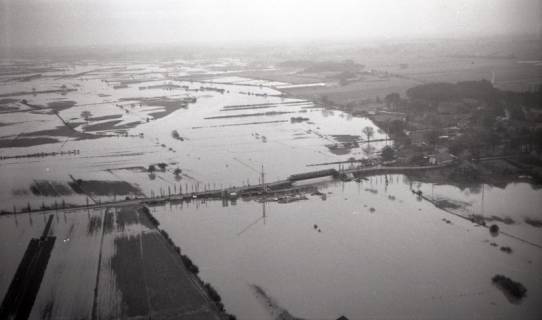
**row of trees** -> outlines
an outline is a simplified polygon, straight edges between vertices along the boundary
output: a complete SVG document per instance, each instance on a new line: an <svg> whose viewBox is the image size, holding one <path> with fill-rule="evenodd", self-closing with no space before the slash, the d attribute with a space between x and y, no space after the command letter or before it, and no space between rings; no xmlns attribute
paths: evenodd
<svg viewBox="0 0 542 320"><path fill-rule="evenodd" d="M484 80L479 81L467 81L455 83L430 83L421 85L408 89L406 93L411 100L423 100L435 103L452 100L471 98L483 101L490 103L495 102L499 94L499 90L494 88L490 81Z"/></svg>

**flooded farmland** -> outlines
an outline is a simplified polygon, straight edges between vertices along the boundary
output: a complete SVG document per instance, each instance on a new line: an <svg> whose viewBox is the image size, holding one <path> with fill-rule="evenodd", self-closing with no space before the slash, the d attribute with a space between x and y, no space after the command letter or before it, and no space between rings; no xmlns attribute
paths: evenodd
<svg viewBox="0 0 542 320"><path fill-rule="evenodd" d="M249 66L239 60L221 59L212 63L195 60L61 63L19 61L1 66L7 70L20 67L28 77L15 77L7 71L0 76L0 174L5 183L0 186L0 270L0 294L5 297L18 290L12 282L33 242L56 238L47 263L35 266L45 270L29 310L29 319L62 319L168 318L221 319L233 314L238 319L336 319L343 315L349 318L512 318L537 319L542 298L542 280L538 272L542 263L542 188L525 178L500 184L476 183L461 187L453 183L431 183L406 174L384 174L389 167L380 160L385 150L395 146L388 127L377 126L372 113L354 114L321 99L308 100L283 92L280 88L320 87L319 82L313 85L250 78L235 75ZM527 297L518 302L491 281L496 274L504 274L524 284ZM52 223L45 237L41 235L51 215ZM413 169L437 169L441 166L419 166ZM399 114L392 111L383 114L392 118Z"/></svg>
<svg viewBox="0 0 542 320"><path fill-rule="evenodd" d="M351 0L231 0L227 1L115 0L81 1L7 0L0 5L0 320L197 320L542 319L542 72L541 1Z"/></svg>
<svg viewBox="0 0 542 320"><path fill-rule="evenodd" d="M350 158L373 155L384 145L388 143L386 134L378 130L370 120L323 108L309 101L284 97L277 91L267 86L246 84L246 79L212 78L206 82L159 80L162 72L175 72L180 77L185 74L182 62L171 67L147 66L87 68L82 72L76 67L67 74L51 72L48 80L40 79L21 84L2 106L3 110L0 138L3 142L2 155L2 177L11 183L0 188L3 210L12 211L14 206L39 208L43 206L53 207L63 201L67 204L84 204L87 199L82 193L68 190L67 194L48 193L30 188L38 181L49 181L65 187L77 180L126 181L137 188L118 193L118 197L158 194L168 189L189 189L259 183L259 172L263 164L269 181L283 179L293 173L306 171L305 165L344 161ZM32 94L34 88L52 89L64 86L77 90L52 94ZM362 134L361 129L368 126L374 127L373 144ZM145 70L137 81L123 73L133 70ZM156 166L160 161L168 166L148 173L149 166ZM112 194L101 195L91 191L94 200L111 198ZM292 156L281 160L271 156L286 153ZM134 83L115 90L115 83ZM14 90L13 86L4 85L0 92ZM177 167L183 172L178 175L172 174ZM17 95L17 92L29 92L29 95ZM58 103L70 101L61 108Z"/></svg>
<svg viewBox="0 0 542 320"><path fill-rule="evenodd" d="M205 318L215 316L213 304L209 305L205 297L184 288L187 280L183 270L167 263L170 253L162 248L161 235L135 211L111 207L64 212L66 208L92 205L98 207L107 202L156 196L261 183L260 169L264 167L267 181L284 179L291 174L306 170L306 164L319 165L323 168L336 167L333 163L377 153L382 146L392 142L370 120L327 109L306 100L285 97L268 82L241 78L212 77L205 82L160 79L160 75L167 70L181 77L192 70L186 63L179 63L167 69L157 66L130 67L145 71L138 80L123 75L124 66L66 67L44 72L43 76L14 86L10 77L0 90L3 97L0 133L2 179L10 182L0 187L1 209L5 215L1 220L3 255L1 294L6 294L28 241L38 238L44 227L47 214L32 211L49 210L54 217L49 235L56 240L29 315L31 319L132 317L145 315L162 316L165 309L172 314L188 313ZM165 293L163 279L153 279L159 271L149 261L163 261L172 274L167 276L170 287ZM363 138L361 130L364 126L373 128L374 135ZM277 161L273 155L289 153L292 157Z"/></svg>
<svg viewBox="0 0 542 320"><path fill-rule="evenodd" d="M293 316L305 319L335 319L343 314L352 319L367 318L402 318L407 317L440 318L445 310L446 318L511 318L538 319L538 306L542 301L542 280L538 271L542 263L541 248L504 235L492 236L487 229L440 209L412 193L411 189L430 190L432 186L411 180L401 175L374 176L363 182L329 183L318 189L328 197L323 201L320 195L310 196L308 200L284 204L273 202L264 204L251 201L241 201L225 208L219 201L153 207L151 211L176 242L180 244L200 267L202 276L214 284L223 296L226 307L242 319L272 319L271 314L251 286L257 285ZM515 204L514 225L498 222L502 230L538 244L542 244L542 229L524 223L525 218L540 218L540 213L531 207L540 208L541 190L534 190L528 185L521 184L486 190L485 201L490 202L499 197L505 202L516 201L516 193L530 189L522 198L522 205ZM494 273L505 273L525 284L529 297L520 304L512 304L490 281ZM434 186L435 196L445 190L450 199L467 202L477 210L476 196L451 186ZM486 204L486 210L495 216L505 218L512 214L506 207L493 207ZM514 251L506 254L498 248L509 247Z"/></svg>

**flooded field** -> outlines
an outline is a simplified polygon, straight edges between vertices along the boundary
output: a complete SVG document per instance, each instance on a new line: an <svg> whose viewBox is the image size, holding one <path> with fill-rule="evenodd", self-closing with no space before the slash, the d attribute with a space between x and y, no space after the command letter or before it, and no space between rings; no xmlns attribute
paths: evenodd
<svg viewBox="0 0 542 320"><path fill-rule="evenodd" d="M35 301L28 319L109 319L138 317L151 315L155 318L182 317L197 319L218 319L214 305L201 292L195 279L184 267L179 256L165 240L145 214L141 211L131 207L55 214L49 235L57 238ZM29 214L0 217L1 258L3 262L0 268L0 295L4 296L30 238L40 236L48 215Z"/></svg>
<svg viewBox="0 0 542 320"><path fill-rule="evenodd" d="M254 286L259 288L279 306L294 316L307 319L336 319L342 314L351 319L368 318L510 318L537 319L542 298L542 279L538 271L542 264L542 249L504 235L492 236L488 230L440 209L412 193L411 188L429 193L432 185L414 182L401 175L371 177L360 183L353 182L328 184L318 189L327 196L325 201L320 195L310 196L308 200L285 204L273 202L264 204L253 201L241 201L226 207L219 202L194 203L153 207L151 211L175 242L181 245L199 266L202 278L214 284L223 296L226 307L241 319L274 319L261 294ZM514 202L514 215L504 207L497 208L486 204L487 213L502 218L512 215L517 222L514 226L496 221L502 229L542 245L542 229L523 223L524 218L540 219L540 209L541 190L523 191L532 187L526 184L512 184L503 189L485 187L485 202ZM505 274L524 284L528 291L526 300L514 304L490 281L495 274ZM476 205L475 196L450 186L434 187L435 193ZM523 204L516 203L518 191L522 193ZM512 253L503 252L498 247L511 247Z"/></svg>
<svg viewBox="0 0 542 320"><path fill-rule="evenodd" d="M234 0L178 1L164 0L112 1L2 1L0 8L0 301L0 320L151 320L189 320L542 319L542 48L541 25L542 1L422 1L361 0L275 1Z"/></svg>
<svg viewBox="0 0 542 320"><path fill-rule="evenodd" d="M237 186L256 185L285 179L294 174L349 165L355 159L371 159L393 141L368 118L358 117L279 91L283 89L320 88L320 82L300 84L243 77L228 74L247 66L238 61L225 59L217 63L198 61L139 62L19 63L1 66L0 83L0 173L4 183L0 187L0 242L0 296L5 294L29 241L40 235L48 215L31 211L50 208L54 218L50 235L57 239L29 318L35 319L74 318L162 317L194 314L196 318L214 317L215 309L175 252L145 215L131 207L63 212L63 208ZM542 280L538 271L542 263L542 191L527 183L509 184L502 188L485 185L468 188L417 182L401 175L369 177L345 183L327 182L318 186L320 192L294 196L291 203L240 200L229 202L195 200L152 207L152 213L175 244L199 266L201 279L215 286L227 310L241 319L276 319L280 314L304 319L369 318L468 318L514 318L537 319L537 307L542 301ZM498 273L522 282L529 292L521 303L511 300L490 281ZM496 234L461 217L481 216L487 225L498 224L502 233ZM368 126L374 134L363 133ZM10 72L16 66L21 73ZM421 190L424 197L412 193Z"/></svg>
<svg viewBox="0 0 542 320"><path fill-rule="evenodd" d="M464 215L479 215L485 217L486 224L497 224L501 228L535 243L542 244L542 215L539 210L542 206L542 188L526 183L510 183L503 187L498 187L485 184L463 189L449 185L423 184L417 185L429 198L433 199L445 209Z"/></svg>
<svg viewBox="0 0 542 320"><path fill-rule="evenodd" d="M181 189L188 190L234 185L257 184L263 164L268 181L283 179L291 174L308 170L305 165L340 161L374 155L387 143L385 134L366 118L357 118L338 111L330 111L305 100L284 97L272 87L278 83L235 77L217 76L203 82L182 80L187 75L214 73L213 66L184 62L173 62L169 64L120 64L73 66L51 66L37 78L21 81L9 76L3 76L4 83L0 87L2 117L0 123L0 169L4 180L10 182L0 187L1 210L8 211L68 206L144 195L161 194ZM125 181L131 185L115 191L98 194L95 188L80 186L91 181ZM372 126L375 134L369 138L362 134L362 128ZM289 154L283 158L271 157L277 154Z"/></svg>

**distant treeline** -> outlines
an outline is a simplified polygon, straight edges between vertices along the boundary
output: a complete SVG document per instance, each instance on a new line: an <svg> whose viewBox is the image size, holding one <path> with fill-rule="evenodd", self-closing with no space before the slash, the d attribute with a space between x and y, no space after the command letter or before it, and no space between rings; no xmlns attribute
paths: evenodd
<svg viewBox="0 0 542 320"><path fill-rule="evenodd" d="M528 107L542 108L542 86L540 86L534 91L519 92L505 91L496 88L487 80L479 81L466 81L454 83L430 83L421 85L408 89L406 93L409 98L413 100L423 100L435 103L446 101L450 101L470 98L479 100L491 104L500 101L514 105L520 105Z"/></svg>
<svg viewBox="0 0 542 320"><path fill-rule="evenodd" d="M318 62L306 60L289 60L283 62L279 64L280 67L289 68L299 68L304 70L301 72L307 73L330 72L359 72L363 70L365 66L361 64L356 63L352 60L336 61L324 61Z"/></svg>
<svg viewBox="0 0 542 320"><path fill-rule="evenodd" d="M534 91L517 92L507 91L501 91L501 93L504 97L507 102L514 105L519 105L538 109L542 109L542 86L540 86Z"/></svg>
<svg viewBox="0 0 542 320"><path fill-rule="evenodd" d="M423 100L434 102L438 102L470 98L486 101L497 98L498 92L489 81L485 80L479 81L467 81L455 83L446 83L442 82L425 84L413 87L407 90L406 94L410 99Z"/></svg>

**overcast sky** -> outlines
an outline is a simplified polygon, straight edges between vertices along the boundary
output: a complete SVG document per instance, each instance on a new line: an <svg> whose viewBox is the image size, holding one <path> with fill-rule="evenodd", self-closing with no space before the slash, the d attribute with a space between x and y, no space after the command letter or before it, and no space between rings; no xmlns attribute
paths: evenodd
<svg viewBox="0 0 542 320"><path fill-rule="evenodd" d="M280 41L315 40L338 40L374 38L479 36L528 33L540 35L542 16L541 0L188 0L0 0L0 46L60 46L64 45L151 44L171 43L175 44L206 43L266 43Z"/></svg>

